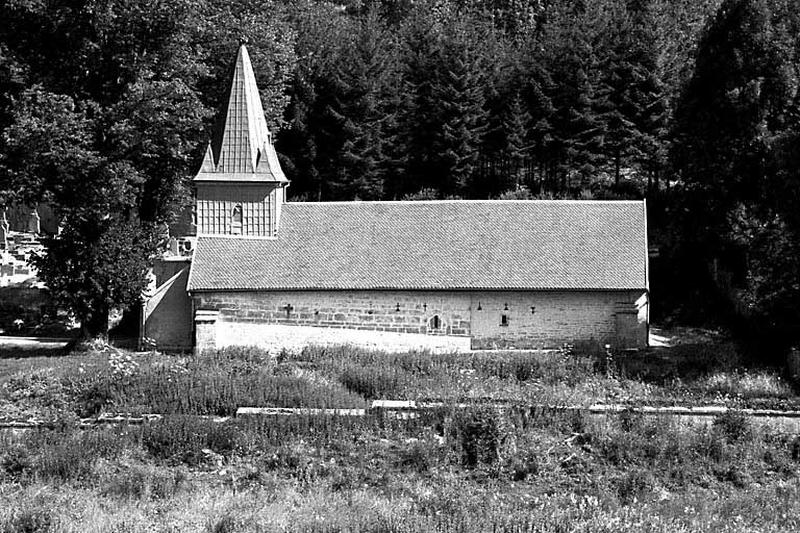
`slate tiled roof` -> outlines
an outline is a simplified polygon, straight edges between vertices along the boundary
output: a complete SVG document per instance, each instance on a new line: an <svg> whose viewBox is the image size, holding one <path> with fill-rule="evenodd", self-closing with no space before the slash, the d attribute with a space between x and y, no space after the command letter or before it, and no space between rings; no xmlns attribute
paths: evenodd
<svg viewBox="0 0 800 533"><path fill-rule="evenodd" d="M641 201L435 201L411 202L284 203L277 239L215 236L199 236L188 283L189 290L394 289L460 290L479 289L501 290L564 289L570 290L647 289L647 252L645 204Z"/></svg>
<svg viewBox="0 0 800 533"><path fill-rule="evenodd" d="M288 182L280 166L266 121L259 92L248 53L243 44L239 49L226 100L227 104L214 131L214 136L206 152L201 168L194 181L261 181Z"/></svg>

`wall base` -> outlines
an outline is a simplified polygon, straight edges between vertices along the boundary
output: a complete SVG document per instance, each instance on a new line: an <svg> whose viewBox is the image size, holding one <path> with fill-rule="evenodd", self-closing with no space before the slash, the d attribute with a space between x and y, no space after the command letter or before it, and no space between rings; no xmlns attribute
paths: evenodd
<svg viewBox="0 0 800 533"><path fill-rule="evenodd" d="M418 350L426 350L436 353L465 352L470 350L470 338L466 336L452 336L386 332L343 328L335 328L230 322L220 320L216 324L216 348L228 346L255 346L267 349L298 351L309 345L320 345L327 346L347 344L369 349L397 352L406 352Z"/></svg>

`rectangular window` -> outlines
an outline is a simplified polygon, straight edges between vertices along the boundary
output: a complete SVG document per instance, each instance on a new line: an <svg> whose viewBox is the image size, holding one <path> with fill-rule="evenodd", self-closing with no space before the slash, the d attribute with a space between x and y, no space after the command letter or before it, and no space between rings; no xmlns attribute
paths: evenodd
<svg viewBox="0 0 800 533"><path fill-rule="evenodd" d="M508 320L508 315L506 314L502 314L501 317L501 321L500 326L507 326L509 325Z"/></svg>

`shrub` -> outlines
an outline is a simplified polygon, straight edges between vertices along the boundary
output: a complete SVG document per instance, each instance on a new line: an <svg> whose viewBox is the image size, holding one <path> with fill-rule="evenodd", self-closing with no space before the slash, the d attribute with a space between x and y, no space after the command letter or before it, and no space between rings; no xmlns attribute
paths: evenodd
<svg viewBox="0 0 800 533"><path fill-rule="evenodd" d="M196 465L204 461L208 455L203 453L203 449L209 449L218 454L229 455L238 447L239 431L235 424L231 422L219 423L190 416L169 416L153 423L147 424L142 427L141 438L143 447L154 457L163 460L182 462L191 465Z"/></svg>
<svg viewBox="0 0 800 533"><path fill-rule="evenodd" d="M714 472L719 480L733 484L736 487L742 489L748 487L752 481L752 477L745 467L736 464L732 464L717 470Z"/></svg>
<svg viewBox="0 0 800 533"><path fill-rule="evenodd" d="M541 367L538 358L542 355L529 352L510 352L505 354L493 354L493 356L480 356L475 359L473 365L474 369L484 375L496 377L499 379L506 380L512 379L520 382L524 382L541 375Z"/></svg>
<svg viewBox="0 0 800 533"><path fill-rule="evenodd" d="M714 418L713 425L714 429L718 430L726 439L730 443L749 440L753 435L753 428L750 420L742 411L729 410Z"/></svg>
<svg viewBox="0 0 800 533"><path fill-rule="evenodd" d="M186 473L179 469L166 469L144 464L136 463L121 466L121 468L116 468L108 474L108 479L102 491L105 494L130 499L137 499L141 500L170 498L176 495L182 488L187 478Z"/></svg>
<svg viewBox="0 0 800 533"><path fill-rule="evenodd" d="M42 506L37 505L23 508L15 513L0 526L0 533L48 533L55 530L55 522L51 510Z"/></svg>
<svg viewBox="0 0 800 533"><path fill-rule="evenodd" d="M613 481L615 492L620 502L624 505L628 505L643 498L646 494L652 491L654 484L654 480L653 476L648 470L640 469L634 469L626 472Z"/></svg>
<svg viewBox="0 0 800 533"><path fill-rule="evenodd" d="M21 478L26 471L30 471L32 463L32 459L29 450L21 446L13 446L4 450L0 458L0 465L3 475L15 480Z"/></svg>
<svg viewBox="0 0 800 533"><path fill-rule="evenodd" d="M19 372L11 376L0 388L0 403L8 403L9 411L15 416L21 416L25 418L34 418L42 420L51 420L58 417L68 404L69 398L68 392L55 372L49 368L41 368L34 370Z"/></svg>
<svg viewBox="0 0 800 533"><path fill-rule="evenodd" d="M525 453L513 458L509 466L512 481L522 481L538 474L540 469L539 460L533 453Z"/></svg>
<svg viewBox="0 0 800 533"><path fill-rule="evenodd" d="M462 464L468 467L475 467L481 464L495 464L501 461L505 446L509 444L512 437L511 429L508 421L500 410L495 409L476 407L457 412L454 418L452 430L455 444Z"/></svg>
<svg viewBox="0 0 800 533"><path fill-rule="evenodd" d="M227 509L218 519L207 522L205 529L205 533L242 533L255 530L248 526L248 521L231 509Z"/></svg>
<svg viewBox="0 0 800 533"><path fill-rule="evenodd" d="M723 463L730 460L732 453L725 436L718 431L703 431L696 436L692 444L692 449L702 457L716 463Z"/></svg>
<svg viewBox="0 0 800 533"><path fill-rule="evenodd" d="M95 465L99 458L117 458L125 446L127 438L118 432L104 429L80 430L67 428L58 430L43 429L30 432L23 443L27 456L19 454L11 458L8 466L12 469L17 477L29 476L40 479L56 481L87 481L94 477Z"/></svg>
<svg viewBox="0 0 800 533"><path fill-rule="evenodd" d="M438 447L429 441L421 440L414 440L410 445L400 450L399 457L397 464L401 469L421 473L427 472L439 463L441 453Z"/></svg>
<svg viewBox="0 0 800 533"><path fill-rule="evenodd" d="M264 367L272 367L276 359L276 355L265 349L253 346L229 346L217 350L211 357L220 360L236 360L254 364Z"/></svg>
<svg viewBox="0 0 800 533"><path fill-rule="evenodd" d="M775 398L779 399L790 398L794 396L794 391L790 383L782 379L780 375L774 372L763 371L753 372L742 372L718 371L701 378L695 385L700 391L705 393L732 396L748 399L757 398Z"/></svg>
<svg viewBox="0 0 800 533"><path fill-rule="evenodd" d="M241 406L256 406L342 408L363 406L365 400L337 383L312 376L284 375L274 375L272 366L257 362L264 354L258 351L241 349L240 351L223 352L210 358L192 359L184 364L143 367L125 388L110 388L115 410L127 412L155 412L169 414L190 414L230 416Z"/></svg>
<svg viewBox="0 0 800 533"><path fill-rule="evenodd" d="M389 398L394 398L402 391L404 378L396 368L374 365L363 366L354 364L349 364L340 372L339 379L347 389L368 399Z"/></svg>

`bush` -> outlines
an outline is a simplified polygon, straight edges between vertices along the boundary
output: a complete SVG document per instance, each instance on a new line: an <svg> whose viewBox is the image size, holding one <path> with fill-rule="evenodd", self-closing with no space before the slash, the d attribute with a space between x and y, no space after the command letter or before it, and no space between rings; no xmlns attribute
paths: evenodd
<svg viewBox="0 0 800 533"><path fill-rule="evenodd" d="M427 472L439 463L441 453L438 447L431 442L423 440L415 440L407 447L401 449L399 454L398 465L401 469L421 473Z"/></svg>
<svg viewBox="0 0 800 533"><path fill-rule="evenodd" d="M231 422L218 423L191 416L170 416L143 426L141 435L142 445L156 459L185 463L189 465L196 465L205 461L210 454L204 454L203 449L209 449L218 454L229 456L238 446L240 433L236 425Z"/></svg>
<svg viewBox="0 0 800 533"><path fill-rule="evenodd" d="M509 468L512 480L517 481L522 481L530 477L538 475L540 469L539 460L536 455L528 452L514 457L511 461Z"/></svg>
<svg viewBox="0 0 800 533"><path fill-rule="evenodd" d="M0 533L48 533L55 530L55 522L50 509L40 506L27 507L15 513L0 526Z"/></svg>
<svg viewBox="0 0 800 533"><path fill-rule="evenodd" d="M270 368L274 365L276 357L268 350L253 346L229 346L217 350L211 357L218 360L236 360L258 365L261 368Z"/></svg>
<svg viewBox="0 0 800 533"><path fill-rule="evenodd" d="M242 516L243 513L237 512L233 509L227 509L220 517L214 520L210 520L206 525L204 531L207 533L243 533L261 531L261 528L256 526L249 520Z"/></svg>
<svg viewBox="0 0 800 533"><path fill-rule="evenodd" d="M187 479L186 473L179 469L166 469L144 464L134 463L115 468L107 474L108 479L102 491L104 494L129 499L147 500L152 499L164 499L173 497L180 491Z"/></svg>
<svg viewBox="0 0 800 533"><path fill-rule="evenodd" d="M511 352L503 354L494 354L491 356L480 356L475 359L473 365L474 369L484 375L496 377L502 380L507 380L512 379L520 382L524 382L536 377L541 376L542 372L541 366L538 359L542 354L534 354L530 352Z"/></svg>
<svg viewBox="0 0 800 533"><path fill-rule="evenodd" d="M349 363L340 373L339 380L347 389L368 399L396 398L403 388L405 377L396 368L374 365L363 366Z"/></svg>
<svg viewBox="0 0 800 533"><path fill-rule="evenodd" d="M453 440L457 447L457 452L463 465L469 467L475 467L481 464L493 465L500 462L505 448L510 442L513 437L509 422L500 410L479 407L462 410L455 415L452 428Z"/></svg>
<svg viewBox="0 0 800 533"><path fill-rule="evenodd" d="M4 465L16 478L29 477L51 481L88 481L94 477L96 461L100 458L117 458L127 444L127 438L121 433L106 429L76 430L67 428L59 430L42 429L30 432L24 441L22 448L25 452L14 452L4 460Z"/></svg>
<svg viewBox="0 0 800 533"><path fill-rule="evenodd" d="M648 470L642 469L634 469L624 473L613 481L613 485L616 494L620 502L624 505L628 505L642 499L647 494L652 491L654 484L654 480L653 476Z"/></svg>
<svg viewBox="0 0 800 533"><path fill-rule="evenodd" d="M742 411L728 410L714 419L713 424L714 429L720 432L726 439L730 443L750 440L753 435L753 428L750 420Z"/></svg>
<svg viewBox="0 0 800 533"><path fill-rule="evenodd" d="M16 480L22 477L26 471L30 471L32 463L32 459L28 450L21 446L15 446L5 449L0 457L0 467L4 476Z"/></svg>
<svg viewBox="0 0 800 533"><path fill-rule="evenodd" d="M34 370L19 372L11 376L0 388L0 405L5 399L9 404L10 410L13 416L43 420L51 420L58 417L68 405L69 397L68 392L55 372L48 367Z"/></svg>
<svg viewBox="0 0 800 533"><path fill-rule="evenodd" d="M237 408L243 406L303 407L336 408L363 407L364 399L334 382L316 379L312 376L274 375L272 364L259 362L266 352L242 348L223 351L212 357L194 359L169 365L143 367L124 387L107 387L113 399L110 403L116 410L123 412L150 412L187 415L191 414L229 416L235 414Z"/></svg>

